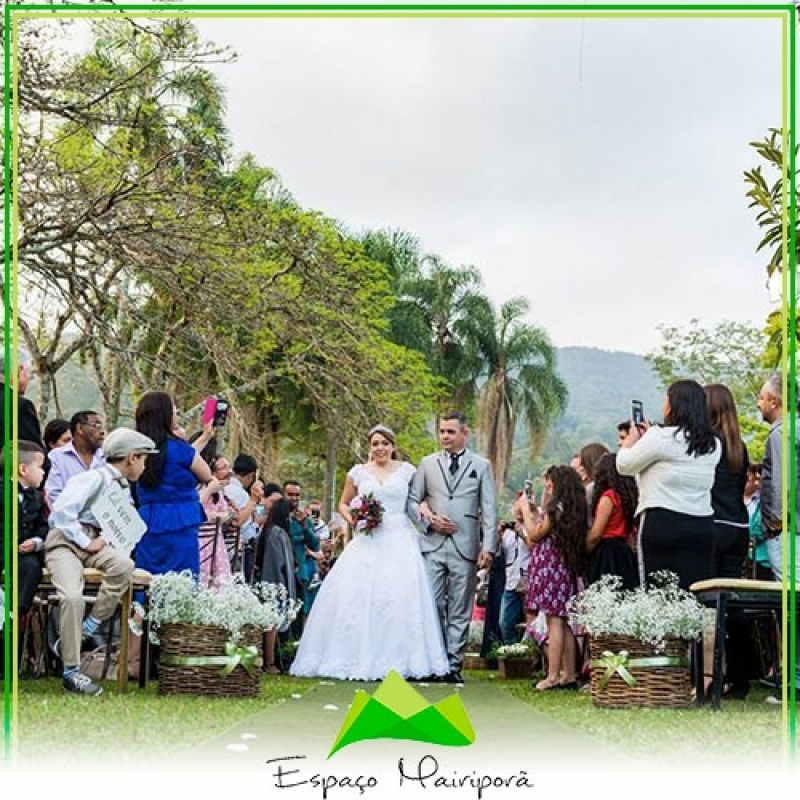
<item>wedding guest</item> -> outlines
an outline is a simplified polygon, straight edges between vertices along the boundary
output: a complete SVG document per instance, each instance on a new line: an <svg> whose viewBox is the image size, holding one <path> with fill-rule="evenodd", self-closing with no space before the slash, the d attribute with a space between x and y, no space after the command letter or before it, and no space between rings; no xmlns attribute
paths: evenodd
<svg viewBox="0 0 800 800"><path fill-rule="evenodd" d="M105 436L105 425L96 411L86 410L78 412L71 417L70 422L71 441L50 451L47 456L49 467L45 485L45 495L48 503L51 508L71 477L103 465L106 461L102 446Z"/></svg>
<svg viewBox="0 0 800 800"><path fill-rule="evenodd" d="M540 691L561 688L578 689L578 661L576 640L568 620L568 603L576 594L578 577L584 573L586 562L586 500L585 487L573 467L557 466L549 469L545 476L545 491L542 513L524 496L517 499L514 510L521 513L531 554L529 573L528 607L545 613L547 622L548 662L547 676L535 686Z"/></svg>
<svg viewBox="0 0 800 800"><path fill-rule="evenodd" d="M126 428L117 428L107 439L107 464L74 476L55 502L49 520L50 528L45 544L45 560L58 594L60 607L59 626L60 637L53 647L63 662L63 687L66 692L87 695L99 695L103 689L79 670L82 639L93 636L104 621L112 617L120 599L130 585L135 563L121 551L109 546L92 511L92 505L103 490L116 481L127 492L129 483L138 480L149 457L155 452L155 441L140 433ZM84 619L83 575L85 566L103 571L103 578L90 614Z"/></svg>
<svg viewBox="0 0 800 800"><path fill-rule="evenodd" d="M629 434L617 456L617 468L621 475L638 475L639 487L639 536L638 559L641 584L652 572L670 570L678 575L680 586L686 590L694 582L714 577L713 552L715 531L711 492L717 464L720 460L721 446L711 426L705 394L701 385L694 380L679 380L669 386L663 408L664 427L654 426L645 420L642 434L632 420Z"/></svg>
<svg viewBox="0 0 800 800"><path fill-rule="evenodd" d="M704 386L711 424L721 443L721 456L716 468L711 494L715 528L714 553L715 578L741 578L744 573L749 543L749 518L744 500L749 462L747 447L741 437L734 398L726 386L717 383ZM745 699L749 689L749 669L754 653L747 623L741 610L734 609L727 614L725 647L727 684L723 693L730 698Z"/></svg>
<svg viewBox="0 0 800 800"><path fill-rule="evenodd" d="M53 449L60 447L68 443L72 440L72 434L69 421L61 418L54 418L47 423L43 432L43 438L45 447L48 452Z"/></svg>
<svg viewBox="0 0 800 800"><path fill-rule="evenodd" d="M293 552L289 532L290 515L294 507L289 500L279 499L272 503L262 530L258 537L254 560L254 581L281 585L286 589L288 597L294 600L298 595ZM263 671L268 674L278 674L281 670L275 665L277 638L279 633L285 632L289 627L288 621L284 628L267 631L264 635L263 649L265 661Z"/></svg>
<svg viewBox="0 0 800 800"><path fill-rule="evenodd" d="M531 554L526 540L521 513L515 512L513 521L501 522L500 541L505 569L505 582L500 611L500 626L503 644L510 644L521 640L516 626L525 620L524 606L528 585L528 573Z"/></svg>
<svg viewBox="0 0 800 800"><path fill-rule="evenodd" d="M18 440L17 445L17 459L16 470L10 456L13 449L12 443L0 453L0 477L4 478L6 472L10 472L11 498L18 508L16 541L11 545L17 548L17 572L9 584L17 594L18 613L17 628L21 640L37 587L41 578L44 561L44 545L48 531L47 511L42 490L40 488L44 469L45 455L43 448L33 442ZM11 520L11 508L5 509L4 492L0 496L0 524L4 524L0 536L0 573L4 565L4 542L5 530L13 531ZM13 557L8 566L15 564Z"/></svg>
<svg viewBox="0 0 800 800"><path fill-rule="evenodd" d="M620 576L623 589L632 589L639 585L639 578L635 555L631 547L635 530L635 514L638 501L638 491L636 482L632 477L620 475L616 467L616 455L607 452L599 461L594 469L593 512L593 522L587 537L587 551L589 555L587 574L587 583L593 583L606 574Z"/></svg>
<svg viewBox="0 0 800 800"><path fill-rule="evenodd" d="M32 401L24 396L29 386L33 371L33 361L31 355L27 349L20 347L17 352L16 369L16 380L11 380L12 390L16 389L17 419L17 435L20 440L31 441L40 446L44 446L41 433L41 427L37 411ZM11 365L5 362L5 348L0 346L0 398L5 395L5 375L11 376ZM0 431L5 430L5 403L0 402Z"/></svg>
<svg viewBox="0 0 800 800"><path fill-rule="evenodd" d="M594 486L594 475L597 464L602 457L609 452L608 448L603 444L598 442L594 442L583 446L579 452L580 472L585 489L587 505L587 527L591 526L593 519L593 507L592 503Z"/></svg>
<svg viewBox="0 0 800 800"><path fill-rule="evenodd" d="M149 458L137 488L139 511L147 526L146 532L135 548L134 554L136 566L155 574L186 570L199 575L199 527L206 517L199 500L198 483L207 484L212 478L211 470L195 448L174 432L178 429L177 412L173 399L166 392L155 391L144 393L135 410L136 428L155 442L159 452ZM213 434L213 425L210 421L204 428L207 442Z"/></svg>

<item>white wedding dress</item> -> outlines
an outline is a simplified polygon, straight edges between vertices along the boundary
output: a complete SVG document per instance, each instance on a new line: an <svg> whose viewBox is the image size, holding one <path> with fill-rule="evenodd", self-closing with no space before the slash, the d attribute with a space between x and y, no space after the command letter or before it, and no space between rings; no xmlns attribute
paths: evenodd
<svg viewBox="0 0 800 800"><path fill-rule="evenodd" d="M419 546L419 534L406 514L409 483L415 472L413 465L404 462L381 484L367 466L357 465L349 473L360 494L373 493L384 505L383 523L369 535L357 532L324 580L310 612L290 672L296 676L315 676L357 680L381 680L393 669L406 678L448 674L449 666L434 598Z"/></svg>

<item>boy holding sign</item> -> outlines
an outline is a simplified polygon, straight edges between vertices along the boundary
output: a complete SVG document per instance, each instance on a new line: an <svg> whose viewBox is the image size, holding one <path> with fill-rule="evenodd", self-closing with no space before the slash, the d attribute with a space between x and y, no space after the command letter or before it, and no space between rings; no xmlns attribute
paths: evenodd
<svg viewBox="0 0 800 800"><path fill-rule="evenodd" d="M128 554L145 529L131 501L129 482L138 480L144 470L147 454L157 452L152 439L132 429L118 428L106 437L103 448L106 456L106 465L77 475L70 479L54 504L49 521L50 528L45 545L45 561L60 600L60 638L56 644L63 662L63 686L66 692L88 695L99 695L103 689L79 670L82 639L92 636L103 621L112 617L119 601L131 582L134 565ZM104 574L91 614L84 620L83 567L99 568Z"/></svg>

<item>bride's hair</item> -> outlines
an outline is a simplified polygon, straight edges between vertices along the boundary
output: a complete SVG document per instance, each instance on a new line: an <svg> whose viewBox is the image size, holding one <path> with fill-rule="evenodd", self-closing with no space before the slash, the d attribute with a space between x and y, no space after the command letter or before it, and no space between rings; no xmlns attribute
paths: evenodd
<svg viewBox="0 0 800 800"><path fill-rule="evenodd" d="M400 460L396 445L396 435L392 429L379 423L369 430L367 437L367 441L370 442L374 435L379 434L383 436L393 445L392 460Z"/></svg>

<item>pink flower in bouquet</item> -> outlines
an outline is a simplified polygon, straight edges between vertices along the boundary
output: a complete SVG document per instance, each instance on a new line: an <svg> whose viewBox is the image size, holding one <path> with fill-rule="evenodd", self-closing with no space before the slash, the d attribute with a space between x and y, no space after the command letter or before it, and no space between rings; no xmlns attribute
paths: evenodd
<svg viewBox="0 0 800 800"><path fill-rule="evenodd" d="M372 493L356 496L350 503L351 515L354 520L356 530L359 530L368 535L381 524L384 512L384 508L381 502Z"/></svg>

